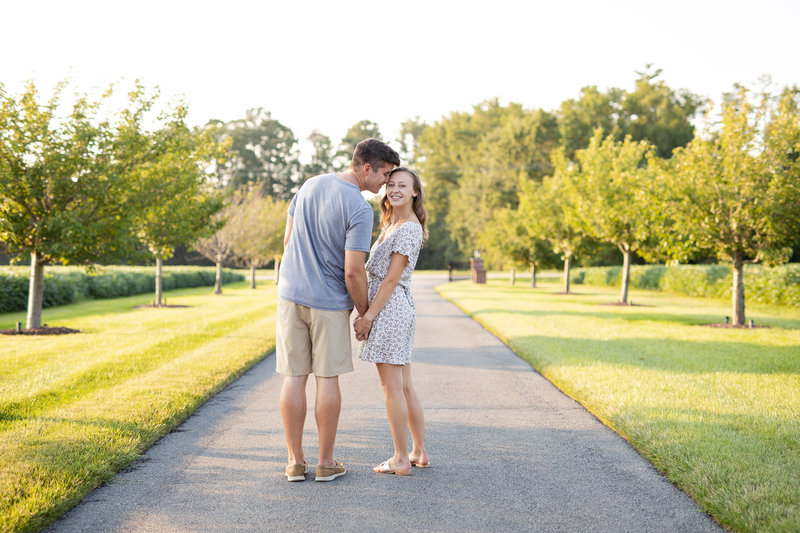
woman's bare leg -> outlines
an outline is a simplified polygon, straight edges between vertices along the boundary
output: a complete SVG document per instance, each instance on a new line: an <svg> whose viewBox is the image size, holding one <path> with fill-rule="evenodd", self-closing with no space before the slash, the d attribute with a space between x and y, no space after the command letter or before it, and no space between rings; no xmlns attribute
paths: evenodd
<svg viewBox="0 0 800 533"><path fill-rule="evenodd" d="M407 421L412 437L412 450L409 456L411 463L429 464L429 460L425 448L425 425L423 408L412 382L411 373L411 365L409 364L402 367L403 389L408 415Z"/></svg>
<svg viewBox="0 0 800 533"><path fill-rule="evenodd" d="M389 461L391 468L397 472L408 473L411 468L408 452L407 434L408 436L407 424L408 412L404 395L402 366L380 363L376 363L377 368L384 391L387 416L391 431L395 450L394 455Z"/></svg>

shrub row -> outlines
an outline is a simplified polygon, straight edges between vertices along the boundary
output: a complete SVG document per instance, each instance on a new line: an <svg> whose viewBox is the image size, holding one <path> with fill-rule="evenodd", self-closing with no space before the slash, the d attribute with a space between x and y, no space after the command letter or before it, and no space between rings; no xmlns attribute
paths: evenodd
<svg viewBox="0 0 800 533"><path fill-rule="evenodd" d="M731 295L732 277L732 268L726 265L714 264L712 265L680 265L676 266L652 265L635 265L631 267L631 287L643 289L659 290L693 296L726 298ZM759 265L745 265L744 276L746 301L751 302L796 306L800 305L800 264L794 263L769 268ZM595 267L575 269L572 274L572 282L578 284L616 286L621 284L621 266L612 267Z"/></svg>
<svg viewBox="0 0 800 533"><path fill-rule="evenodd" d="M155 292L155 267L100 267L94 272L88 272L78 267L47 266L45 272L43 307L65 305L82 300L113 298ZM27 308L29 284L29 267L6 267L0 269L0 313L22 311ZM214 285L216 273L214 267L164 267L162 274L162 286L164 291L175 289ZM245 280L244 275L223 269L223 283Z"/></svg>

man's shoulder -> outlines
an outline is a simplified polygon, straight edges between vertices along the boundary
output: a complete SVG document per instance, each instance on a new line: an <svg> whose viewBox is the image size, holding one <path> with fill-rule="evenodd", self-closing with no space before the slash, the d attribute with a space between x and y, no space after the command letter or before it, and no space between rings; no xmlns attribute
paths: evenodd
<svg viewBox="0 0 800 533"><path fill-rule="evenodd" d="M326 174L320 174L309 178L301 185L300 189L308 188L312 188L317 185L322 184L331 180L331 178L335 178L335 174L331 173Z"/></svg>

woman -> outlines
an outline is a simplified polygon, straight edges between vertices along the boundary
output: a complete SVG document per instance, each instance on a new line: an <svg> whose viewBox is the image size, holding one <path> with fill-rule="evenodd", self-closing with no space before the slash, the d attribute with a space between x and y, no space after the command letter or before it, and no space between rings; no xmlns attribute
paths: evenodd
<svg viewBox="0 0 800 533"><path fill-rule="evenodd" d="M427 236L426 215L421 181L417 173L407 168L400 167L393 170L386 185L386 193L380 203L382 232L372 248L366 266L368 276L370 305L365 315L353 321L357 339L363 341L359 349L359 356L362 360L375 363L384 389L387 415L394 443L394 456L374 468L375 472L385 474L410 475L412 466L427 468L430 462L424 447L425 430L423 409L412 383L410 367L416 321L414 304L410 291L411 276L423 241ZM407 441L407 428L411 433L413 446L409 455Z"/></svg>

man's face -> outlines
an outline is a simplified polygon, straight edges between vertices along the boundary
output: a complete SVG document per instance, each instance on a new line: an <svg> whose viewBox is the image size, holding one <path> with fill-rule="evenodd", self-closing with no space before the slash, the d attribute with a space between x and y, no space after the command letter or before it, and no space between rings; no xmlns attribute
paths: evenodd
<svg viewBox="0 0 800 533"><path fill-rule="evenodd" d="M369 191L375 194L377 194L380 189L388 180L394 165L387 163L375 169L368 165L369 170L366 175L366 186Z"/></svg>

